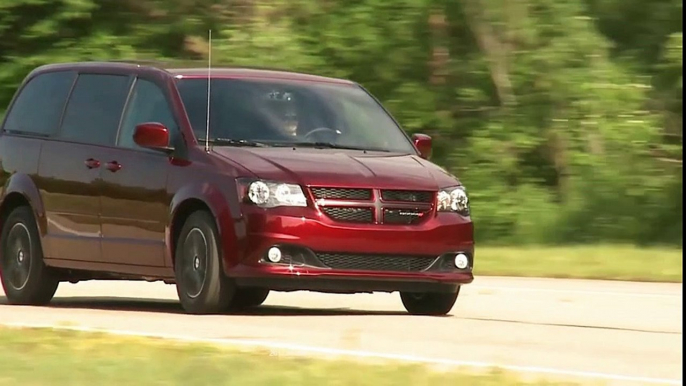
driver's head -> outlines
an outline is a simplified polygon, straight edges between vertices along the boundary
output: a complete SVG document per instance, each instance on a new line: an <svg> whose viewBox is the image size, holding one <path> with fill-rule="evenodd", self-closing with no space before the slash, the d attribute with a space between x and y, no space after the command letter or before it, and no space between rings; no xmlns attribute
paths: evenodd
<svg viewBox="0 0 686 386"><path fill-rule="evenodd" d="M269 94L267 104L270 111L270 115L276 118L279 128L289 135L295 136L297 134L298 122L296 110L292 95L289 92L275 91Z"/></svg>

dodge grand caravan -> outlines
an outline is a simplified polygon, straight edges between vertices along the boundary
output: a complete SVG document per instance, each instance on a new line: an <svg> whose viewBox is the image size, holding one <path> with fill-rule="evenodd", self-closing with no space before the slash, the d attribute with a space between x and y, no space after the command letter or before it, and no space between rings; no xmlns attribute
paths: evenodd
<svg viewBox="0 0 686 386"><path fill-rule="evenodd" d="M429 161L432 138L419 134L408 136L381 104L360 85L351 81L283 71L237 68L198 69L129 62L86 62L46 65L33 70L19 87L2 121L0 137L0 275L9 304L40 305L50 303L60 282L92 280L159 280L175 285L184 311L196 314L227 312L262 305L270 291L314 291L336 293L399 292L404 307L411 314L436 315L450 313L462 285L473 282L473 230L467 193L458 179Z"/></svg>

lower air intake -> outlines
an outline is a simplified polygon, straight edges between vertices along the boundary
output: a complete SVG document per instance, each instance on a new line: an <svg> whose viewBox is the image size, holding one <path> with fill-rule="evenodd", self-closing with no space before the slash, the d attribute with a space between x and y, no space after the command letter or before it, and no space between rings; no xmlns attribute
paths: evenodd
<svg viewBox="0 0 686 386"><path fill-rule="evenodd" d="M332 269L351 270L379 271L394 272L418 272L427 269L434 261L436 257L418 256L376 255L336 253L317 253L316 256L323 264Z"/></svg>

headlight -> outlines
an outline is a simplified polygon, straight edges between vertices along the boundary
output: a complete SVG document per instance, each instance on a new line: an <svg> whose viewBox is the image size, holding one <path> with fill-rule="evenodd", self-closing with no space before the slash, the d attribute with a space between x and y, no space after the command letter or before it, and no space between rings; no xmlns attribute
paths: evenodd
<svg viewBox="0 0 686 386"><path fill-rule="evenodd" d="M247 190L247 197L250 202L258 206L265 208L270 208L280 206L284 206L303 207L307 206L306 198L302 189L299 185L257 180L249 183Z"/></svg>
<svg viewBox="0 0 686 386"><path fill-rule="evenodd" d="M460 186L443 189L438 192L437 201L437 210L440 212L455 212L465 216L469 216L470 212L468 196L464 187Z"/></svg>

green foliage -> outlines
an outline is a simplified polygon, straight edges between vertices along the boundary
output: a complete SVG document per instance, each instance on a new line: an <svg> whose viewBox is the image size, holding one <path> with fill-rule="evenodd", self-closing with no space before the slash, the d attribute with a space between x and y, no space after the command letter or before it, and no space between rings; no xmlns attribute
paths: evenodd
<svg viewBox="0 0 686 386"><path fill-rule="evenodd" d="M408 132L424 132L435 137L434 161L460 177L471 193L478 243L552 243L626 242L682 244L682 2L678 0L473 0L467 1L393 0L257 0L3 0L0 4L0 105L6 106L22 78L35 66L52 62L132 58L207 59L207 29L213 29L213 61L218 64L269 66L349 78L361 83L382 101Z"/></svg>

